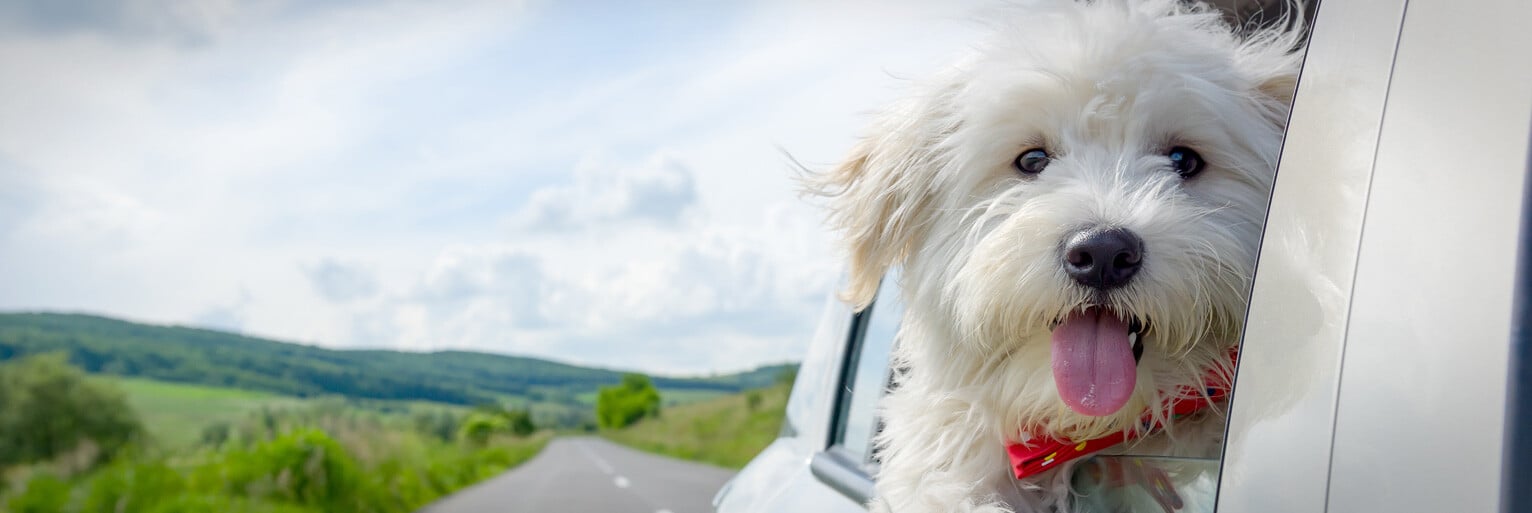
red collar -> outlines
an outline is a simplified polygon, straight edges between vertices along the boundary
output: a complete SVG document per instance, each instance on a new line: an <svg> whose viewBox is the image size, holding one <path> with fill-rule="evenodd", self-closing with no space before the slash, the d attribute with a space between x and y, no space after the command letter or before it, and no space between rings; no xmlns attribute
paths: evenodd
<svg viewBox="0 0 1532 513"><path fill-rule="evenodd" d="M1099 438L1078 442L1049 439L1009 443L1006 448L1014 473L1018 479L1030 477L1051 469L1062 463L1089 455L1137 437L1139 433L1151 433L1164 427L1146 414L1143 420L1146 430L1126 430ZM1194 387L1181 387L1176 395L1167 399L1171 420L1179 419L1208 408L1227 397L1230 387L1227 383L1231 376L1225 376L1218 368L1209 372L1207 389L1201 392ZM1237 362L1237 348L1230 351L1231 364Z"/></svg>

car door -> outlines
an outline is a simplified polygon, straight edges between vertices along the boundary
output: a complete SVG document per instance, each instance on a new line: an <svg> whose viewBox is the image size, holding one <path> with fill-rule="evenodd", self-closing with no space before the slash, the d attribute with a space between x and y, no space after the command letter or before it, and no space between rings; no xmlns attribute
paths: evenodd
<svg viewBox="0 0 1532 513"><path fill-rule="evenodd" d="M1532 3L1521 1L1378 0L1321 3L1290 122L1255 281L1231 411L1218 505L1222 511L1495 511L1508 484L1502 473L1512 341L1514 287L1525 207L1529 128L1532 124L1532 35L1523 24L1532 14ZM1437 166L1419 159L1440 150L1454 156Z"/></svg>
<svg viewBox="0 0 1532 513"><path fill-rule="evenodd" d="M871 440L878 428L876 405L889 383L889 356L903 309L894 275L885 279L872 305L860 312L853 312L833 294L828 298L813 340L793 386L781 435L722 489L714 499L715 510L725 513L762 512L844 513L862 512L872 495L876 461Z"/></svg>
<svg viewBox="0 0 1532 513"><path fill-rule="evenodd" d="M1372 0L1322 3L1317 12L1279 166L1251 297L1220 472L1168 465L1187 485L1203 474L1216 477L1217 486L1186 497L1185 511L1277 512L1358 512L1523 511L1530 507L1527 402L1532 400L1527 370L1527 192L1529 129L1532 124L1532 34L1519 25L1532 14L1532 3L1521 1ZM1102 485L1086 492L1106 496L1087 511L1153 504L1151 494ZM1421 159L1441 151L1449 160Z"/></svg>

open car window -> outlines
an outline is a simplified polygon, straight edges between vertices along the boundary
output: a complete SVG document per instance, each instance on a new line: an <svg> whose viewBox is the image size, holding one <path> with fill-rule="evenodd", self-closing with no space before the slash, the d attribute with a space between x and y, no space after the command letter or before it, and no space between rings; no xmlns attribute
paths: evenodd
<svg viewBox="0 0 1532 513"><path fill-rule="evenodd" d="M862 313L861 331L849 347L854 357L848 359L843 381L842 400L839 406L837 427L834 445L870 471L875 463L873 456L873 439L879 427L877 404L889 385L889 373L890 355L903 311L896 274L891 273L883 282L874 303Z"/></svg>
<svg viewBox="0 0 1532 513"><path fill-rule="evenodd" d="M861 312L856 314L846 339L845 354L836 393L829 439L825 450L815 455L810 468L818 479L858 503L865 503L873 496L872 476L876 474L877 460L874 451L874 438L881 426L878 416L878 403L890 384L890 357L904 309L897 283L897 272L892 272L884 278L874 302Z"/></svg>

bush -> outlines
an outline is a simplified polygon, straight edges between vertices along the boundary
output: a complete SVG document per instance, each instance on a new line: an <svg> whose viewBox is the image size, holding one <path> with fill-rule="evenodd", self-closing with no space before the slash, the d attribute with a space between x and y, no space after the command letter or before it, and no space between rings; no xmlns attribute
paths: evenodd
<svg viewBox="0 0 1532 513"><path fill-rule="evenodd" d="M362 482L358 465L338 443L323 432L316 429L302 429L285 434L267 442L259 444L250 451L230 451L225 453L217 469L199 472L215 479L221 478L221 491L232 495L281 501L316 507L325 511L364 511L356 499Z"/></svg>
<svg viewBox="0 0 1532 513"><path fill-rule="evenodd" d="M177 472L162 462L154 461L135 463L122 461L114 463L96 472L89 481L87 495L81 513L132 513L153 511L158 504L184 493L186 486L184 478Z"/></svg>
<svg viewBox="0 0 1532 513"><path fill-rule="evenodd" d="M511 433L517 436L526 436L530 435L536 431L536 427L532 420L531 414L529 410L509 410L504 413L507 418Z"/></svg>
<svg viewBox="0 0 1532 513"><path fill-rule="evenodd" d="M758 390L753 390L748 392L746 396L747 400L747 409L752 412L758 409L763 400L762 393Z"/></svg>
<svg viewBox="0 0 1532 513"><path fill-rule="evenodd" d="M598 422L602 428L623 428L645 417L659 417L661 399L659 393L648 377L641 374L625 374L621 384L611 387L602 387L599 392L596 408Z"/></svg>
<svg viewBox="0 0 1532 513"><path fill-rule="evenodd" d="M7 435L0 438L0 466L44 461L75 450L83 444L93 445L100 460L106 459L143 436L143 428L121 391L102 383L88 380L82 372L67 363L63 354L45 354L0 365L0 433Z"/></svg>
<svg viewBox="0 0 1532 513"><path fill-rule="evenodd" d="M493 435L497 433L509 431L510 427L509 422L503 417L498 415L475 412L467 417L463 422L460 433L460 439L476 445L485 445Z"/></svg>
<svg viewBox="0 0 1532 513"><path fill-rule="evenodd" d="M224 513L324 513L319 510L300 506L246 498L217 495L194 494L170 497L155 506L149 513L207 513L211 512Z"/></svg>
<svg viewBox="0 0 1532 513"><path fill-rule="evenodd" d="M8 512L17 513L57 513L64 510L70 500L70 484L54 476L46 474L41 474L31 478L21 492L7 501Z"/></svg>
<svg viewBox="0 0 1532 513"><path fill-rule="evenodd" d="M216 449L221 447L230 439L233 432L233 426L228 422L215 422L204 427L200 435L200 440L202 444Z"/></svg>
<svg viewBox="0 0 1532 513"><path fill-rule="evenodd" d="M454 436L459 432L461 420L459 416L449 411L443 410L419 412L413 418L414 425L417 432L444 442L452 441Z"/></svg>
<svg viewBox="0 0 1532 513"><path fill-rule="evenodd" d="M486 405L481 407L464 418L459 433L459 439L483 446L495 434L511 434L523 437L530 435L536 431L529 411L516 409L506 410L497 405Z"/></svg>

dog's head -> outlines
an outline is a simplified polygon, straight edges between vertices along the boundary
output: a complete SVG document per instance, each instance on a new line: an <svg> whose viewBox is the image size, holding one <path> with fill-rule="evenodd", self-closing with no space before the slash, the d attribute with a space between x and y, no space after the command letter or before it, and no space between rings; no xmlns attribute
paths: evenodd
<svg viewBox="0 0 1532 513"><path fill-rule="evenodd" d="M809 179L811 189L830 198L831 219L843 230L850 250L851 278L845 297L860 308L870 302L886 269L901 264L910 315L926 315L920 322L948 334L945 351L992 360L1013 359L1008 368L1031 371L1032 389L1046 389L1029 403L1014 403L1014 414L1034 422L1045 417L1057 432L1106 432L1132 424L1164 392L1201 381L1237 340L1300 54L1294 29L1258 30L1242 35L1229 28L1214 10L1167 0L1054 2L1020 8L992 39L884 114L843 165Z"/></svg>

